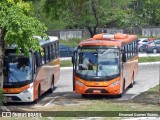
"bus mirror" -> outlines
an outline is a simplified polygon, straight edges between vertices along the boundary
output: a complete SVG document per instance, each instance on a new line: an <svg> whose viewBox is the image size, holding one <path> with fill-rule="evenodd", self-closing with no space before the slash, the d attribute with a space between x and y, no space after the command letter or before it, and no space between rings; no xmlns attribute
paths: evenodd
<svg viewBox="0 0 160 120"><path fill-rule="evenodd" d="M122 61L125 62L126 62L126 54L124 52L122 55Z"/></svg>

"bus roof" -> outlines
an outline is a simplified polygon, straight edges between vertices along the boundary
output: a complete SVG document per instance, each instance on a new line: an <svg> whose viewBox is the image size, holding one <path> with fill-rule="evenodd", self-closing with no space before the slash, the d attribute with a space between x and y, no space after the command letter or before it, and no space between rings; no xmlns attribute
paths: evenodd
<svg viewBox="0 0 160 120"><path fill-rule="evenodd" d="M58 40L58 37L54 36L48 36L49 39L47 40L39 36L34 36L34 37L39 39L40 43L41 47L42 46L49 43L53 42Z"/></svg>
<svg viewBox="0 0 160 120"><path fill-rule="evenodd" d="M87 39L88 40L84 40L80 42L79 46L106 46L104 45L111 46L119 46L119 47L123 45L124 44L131 43L129 42L133 41L137 39L137 36L136 35L124 34L120 33L114 34L110 34L102 33L100 34L94 35L93 38Z"/></svg>
<svg viewBox="0 0 160 120"><path fill-rule="evenodd" d="M48 36L48 38L50 39L46 40L43 38L39 36L33 36L34 38L38 38L41 46L46 45L47 44L58 40L58 37L54 36ZM14 49L18 46L16 45L12 45L8 47L6 48L8 49Z"/></svg>

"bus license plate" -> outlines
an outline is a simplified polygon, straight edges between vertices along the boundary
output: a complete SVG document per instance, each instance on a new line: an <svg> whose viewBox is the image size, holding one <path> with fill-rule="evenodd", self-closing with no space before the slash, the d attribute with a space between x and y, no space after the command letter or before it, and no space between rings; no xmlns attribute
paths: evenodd
<svg viewBox="0 0 160 120"><path fill-rule="evenodd" d="M101 93L101 91L99 90L93 90L93 93Z"/></svg>

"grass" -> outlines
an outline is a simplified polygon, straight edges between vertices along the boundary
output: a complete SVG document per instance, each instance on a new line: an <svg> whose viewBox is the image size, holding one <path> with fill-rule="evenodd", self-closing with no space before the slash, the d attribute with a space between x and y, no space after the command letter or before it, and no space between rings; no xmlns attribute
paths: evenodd
<svg viewBox="0 0 160 120"><path fill-rule="evenodd" d="M6 98L5 97L2 93L2 87L0 90L0 105L2 105L5 101Z"/></svg>
<svg viewBox="0 0 160 120"><path fill-rule="evenodd" d="M60 65L62 67L71 67L72 65L72 64L71 60L61 60Z"/></svg>
<svg viewBox="0 0 160 120"><path fill-rule="evenodd" d="M160 95L159 86L155 86L157 87L152 88L136 97L134 99L125 101L126 100L121 101L113 98L111 97L99 96L94 96L87 98L83 98L79 97L79 98L74 97L74 99L73 100L71 96L66 97L62 97L56 100L58 101L57 103L59 104L56 104L56 102L50 106L46 108L40 109L43 111L58 111L62 112L62 116L60 117L54 117L55 120L67 120L65 119L71 120L75 120L75 118L73 117L61 117L66 113L62 111L71 111L71 115L73 112L79 119L81 118L86 119L88 114L88 116L96 116L98 117L99 114L103 115L101 116L99 116L98 120L115 120L119 119L120 120L125 118L123 117L117 117L119 116L113 117L105 117L105 115L118 115L119 113L123 113L123 111L125 111L131 113L136 113L148 111L152 112L155 111L159 112L160 110L160 105L158 101L160 100ZM83 114L77 111L84 111L84 113ZM89 111L95 111L93 112L87 112ZM87 115L83 117L82 116L84 115ZM68 103L72 103L71 105ZM101 112L99 113L99 111L103 111ZM66 103L66 104L63 103L67 102ZM117 110L118 112L118 113L116 112ZM96 119L98 118L93 118ZM62 105L61 103L62 101Z"/></svg>
<svg viewBox="0 0 160 120"><path fill-rule="evenodd" d="M155 56L157 57L139 57L139 61L140 63L145 62L153 62L160 61L160 56Z"/></svg>
<svg viewBox="0 0 160 120"><path fill-rule="evenodd" d="M159 105L160 108L160 88L158 87L160 87L158 84L157 86L152 88L146 92L145 92L138 96L133 99L133 103L134 102L142 104L145 103L146 104Z"/></svg>

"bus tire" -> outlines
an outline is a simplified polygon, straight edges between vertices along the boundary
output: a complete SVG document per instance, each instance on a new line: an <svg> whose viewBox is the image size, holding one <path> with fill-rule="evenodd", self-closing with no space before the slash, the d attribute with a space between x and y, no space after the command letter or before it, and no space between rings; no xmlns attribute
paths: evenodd
<svg viewBox="0 0 160 120"><path fill-rule="evenodd" d="M38 89L38 100L40 98L41 94L41 88L39 84Z"/></svg>
<svg viewBox="0 0 160 120"><path fill-rule="evenodd" d="M132 79L130 86L129 84L129 88L132 88L134 84L134 73Z"/></svg>
<svg viewBox="0 0 160 120"><path fill-rule="evenodd" d="M54 89L54 78L52 79L51 88L49 89L49 93L52 93Z"/></svg>
<svg viewBox="0 0 160 120"><path fill-rule="evenodd" d="M87 98L89 96L86 94L82 94L82 98Z"/></svg>

